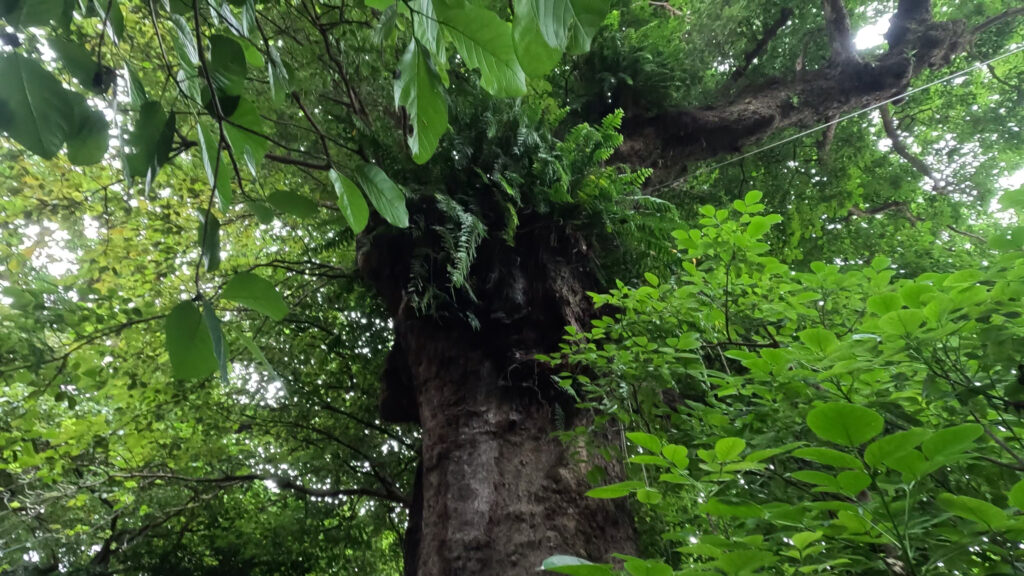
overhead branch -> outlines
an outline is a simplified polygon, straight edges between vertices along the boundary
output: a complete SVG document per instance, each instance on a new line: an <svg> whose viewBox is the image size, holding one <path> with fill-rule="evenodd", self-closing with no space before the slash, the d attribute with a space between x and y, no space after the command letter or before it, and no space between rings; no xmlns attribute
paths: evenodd
<svg viewBox="0 0 1024 576"><path fill-rule="evenodd" d="M666 11L673 16L682 16L683 12L676 8L672 6L667 2L663 1L649 0L648 4L653 7L660 8Z"/></svg>
<svg viewBox="0 0 1024 576"><path fill-rule="evenodd" d="M911 152L904 143L896 127L888 103L879 108L883 126L887 137L890 140L893 152L908 163L920 174L932 182L933 190L939 193L943 193L944 183L925 162Z"/></svg>
<svg viewBox="0 0 1024 576"><path fill-rule="evenodd" d="M1024 6L1009 9L977 25L970 30L970 36L975 37L987 30L1003 22L1017 17L1024 16Z"/></svg>
<svg viewBox="0 0 1024 576"><path fill-rule="evenodd" d="M676 181L691 163L742 152L745 147L762 142L784 130L825 128L831 122L855 112L868 110L899 98L907 92L914 77L925 71L944 68L957 55L970 47L970 34L964 20L932 21L930 3L926 0L902 0L891 21L890 50L870 60L831 61L821 68L803 71L788 77L774 77L745 88L713 107L658 111L647 117L629 116L623 127L625 141L617 156L625 163L653 168L655 172L647 186L658 188ZM842 5L830 0L825 2L829 9L837 43L844 44L845 26L838 12Z"/></svg>
<svg viewBox="0 0 1024 576"><path fill-rule="evenodd" d="M851 33L849 17L843 0L823 0L823 8L825 23L830 45L831 61L837 63L857 60L856 50Z"/></svg>
<svg viewBox="0 0 1024 576"><path fill-rule="evenodd" d="M853 205L848 211L847 219L857 217L878 216L893 211L901 213L914 227L926 220L913 214L908 204L902 201L891 201L869 209L864 209L857 205ZM985 238L977 234L960 229L952 225L948 225L944 227L953 233L970 238L982 243L986 242Z"/></svg>
<svg viewBox="0 0 1024 576"><path fill-rule="evenodd" d="M727 84L733 84L743 77L756 60L763 54L768 45L777 35L781 29L787 25L793 15L793 10L788 7L783 7L780 12L779 16L765 28L760 37L753 47L744 55L742 63L732 73Z"/></svg>

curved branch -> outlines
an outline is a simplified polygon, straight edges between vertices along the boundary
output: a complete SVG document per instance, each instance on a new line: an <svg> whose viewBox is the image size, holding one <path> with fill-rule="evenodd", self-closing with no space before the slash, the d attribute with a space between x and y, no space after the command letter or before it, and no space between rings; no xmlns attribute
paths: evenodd
<svg viewBox="0 0 1024 576"><path fill-rule="evenodd" d="M907 148L900 135L896 127L891 113L890 106L887 104L878 108L880 113L884 130L891 143L893 152L902 158L916 170L920 174L932 182L934 190L939 193L943 193L942 190L944 183L925 162L915 155Z"/></svg>
<svg viewBox="0 0 1024 576"><path fill-rule="evenodd" d="M756 43L743 57L743 63L732 72L727 84L731 84L736 82L744 76L756 59L762 55L768 45L777 35L780 30L788 24L793 15L793 9L784 6L781 10L778 18L766 27L761 36Z"/></svg>
<svg viewBox="0 0 1024 576"><path fill-rule="evenodd" d="M842 0L823 0L823 9L827 32L829 38L832 61L838 63L858 60L855 47L851 33L849 17L844 4Z"/></svg>
<svg viewBox="0 0 1024 576"><path fill-rule="evenodd" d="M1020 7L1012 8L990 18L974 27L970 31L970 35L973 37L978 35L1004 21L1024 15L1024 6Z"/></svg>

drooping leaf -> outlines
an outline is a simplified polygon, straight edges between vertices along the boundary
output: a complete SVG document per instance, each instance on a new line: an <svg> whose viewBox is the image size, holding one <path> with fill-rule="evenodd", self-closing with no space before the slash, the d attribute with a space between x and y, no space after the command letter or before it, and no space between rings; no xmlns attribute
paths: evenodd
<svg viewBox="0 0 1024 576"><path fill-rule="evenodd" d="M318 212L319 208L316 202L306 196L290 191L284 190L280 190L270 195L267 199L270 204L280 212L286 213L304 219L314 217Z"/></svg>
<svg viewBox="0 0 1024 576"><path fill-rule="evenodd" d="M719 439L715 445L715 453L719 462L725 462L737 459L746 447L746 443L743 439L734 437L730 437Z"/></svg>
<svg viewBox="0 0 1024 576"><path fill-rule="evenodd" d="M265 279L250 272L241 272L234 275L224 288L221 294L221 298L242 304L275 320L280 321L287 315L289 308L272 283Z"/></svg>
<svg viewBox="0 0 1024 576"><path fill-rule="evenodd" d="M245 53L240 44L233 38L226 35L219 34L209 37L209 47L210 53L208 65L211 80L218 91L228 95L240 95L244 93L247 69Z"/></svg>
<svg viewBox="0 0 1024 576"><path fill-rule="evenodd" d="M200 215L200 220L197 230L197 239L201 249L201 257L206 271L214 271L218 269L221 263L220 246L220 222L216 215L208 212Z"/></svg>
<svg viewBox="0 0 1024 576"><path fill-rule="evenodd" d="M194 379L209 376L219 368L208 326L199 309L194 302L186 301L175 306L165 320L166 347L171 363L174 377L180 379Z"/></svg>
<svg viewBox="0 0 1024 576"><path fill-rule="evenodd" d="M331 168L329 175L337 193L339 208L355 234L362 232L368 222L369 209L361 191L351 180Z"/></svg>
<svg viewBox="0 0 1024 576"><path fill-rule="evenodd" d="M109 124L103 112L89 108L84 101L80 101L74 108L75 121L67 140L67 158L74 165L81 166L95 164L103 160L109 147L110 139Z"/></svg>
<svg viewBox="0 0 1024 576"><path fill-rule="evenodd" d="M876 468L885 462L898 457L912 450L922 443L932 432L917 427L909 430L897 432L883 437L870 444L865 451L864 460L871 466Z"/></svg>
<svg viewBox="0 0 1024 576"><path fill-rule="evenodd" d="M531 0L534 5L533 11L539 16L538 20L541 33L548 45L559 50L577 54L588 51L593 37L601 26L610 6L608 0Z"/></svg>
<svg viewBox="0 0 1024 576"><path fill-rule="evenodd" d="M216 316L216 312L212 304L208 301L204 301L202 310L203 318L209 331L213 347L214 356L217 360L221 379L224 383L228 383L228 367L227 362L229 355L227 343L222 331L220 319Z"/></svg>
<svg viewBox="0 0 1024 576"><path fill-rule="evenodd" d="M406 109L412 130L407 139L414 161L421 164L430 159L437 147L441 137L448 130L448 115L443 86L427 51L414 38L399 63L399 76L395 82L394 92L396 105Z"/></svg>
<svg viewBox="0 0 1024 576"><path fill-rule="evenodd" d="M106 93L110 86L110 82L113 78L112 73L108 79L102 73L105 69L95 59L94 55L79 43L59 37L48 38L47 43L61 61L64 67L80 86L95 93Z"/></svg>
<svg viewBox="0 0 1024 576"><path fill-rule="evenodd" d="M269 141L263 136L264 124L255 106L246 98L240 98L233 112L224 124L224 132L234 154L236 161L245 165L253 176L258 176L258 170L261 165L270 145Z"/></svg>
<svg viewBox="0 0 1024 576"><path fill-rule="evenodd" d="M16 53L1 53L0 58L0 100L0 130L31 152L46 159L53 158L59 153L75 122L73 102L71 95L52 74L35 61Z"/></svg>
<svg viewBox="0 0 1024 576"><path fill-rule="evenodd" d="M984 525L990 529L999 527L1008 518L1003 510L988 502L970 497L945 493L939 495L936 500L940 506L953 514Z"/></svg>
<svg viewBox="0 0 1024 576"><path fill-rule="evenodd" d="M495 96L504 97L523 96L526 92L525 75L517 59L512 39L511 25L489 10L457 0L438 2L435 6L441 25L448 33L467 66L473 69L479 69L481 74L481 86Z"/></svg>
<svg viewBox="0 0 1024 576"><path fill-rule="evenodd" d="M657 437L651 434L642 432L631 432L626 434L626 438L632 443L644 448L649 451L656 454L660 453L662 448L662 443Z"/></svg>
<svg viewBox="0 0 1024 576"><path fill-rule="evenodd" d="M824 465L836 468L860 469L861 465L860 461L854 456L828 448L818 447L807 447L796 450L792 453L794 456L815 462Z"/></svg>
<svg viewBox="0 0 1024 576"><path fill-rule="evenodd" d="M45 26L60 19L65 6L63 0L22 0L6 13L4 18L10 26L24 28Z"/></svg>
<svg viewBox="0 0 1024 576"><path fill-rule="evenodd" d="M233 199L233 192L231 186L231 167L224 155L220 150L220 139L204 126L200 125L198 131L199 142L203 157L203 165L208 181L208 185L215 188L222 210L227 210L231 206Z"/></svg>
<svg viewBox="0 0 1024 576"><path fill-rule="evenodd" d="M407 228L409 224L409 215L407 210L405 196L401 189L380 168L373 164L366 163L360 166L354 174L361 189L379 214L392 225L401 228Z"/></svg>
<svg viewBox="0 0 1024 576"><path fill-rule="evenodd" d="M541 30L541 24L538 12L538 0L514 0L515 12L513 22L513 42L517 58L525 73L532 77L542 77L552 70L562 58L562 50L547 43Z"/></svg>
<svg viewBox="0 0 1024 576"><path fill-rule="evenodd" d="M882 432L885 423L881 415L869 408L847 403L828 403L819 406L810 411L807 417L807 424L819 438L845 446L854 447L864 443Z"/></svg>
<svg viewBox="0 0 1024 576"><path fill-rule="evenodd" d="M1010 503L1020 510L1024 511L1024 480L1021 480L1014 485L1008 494Z"/></svg>
<svg viewBox="0 0 1024 576"><path fill-rule="evenodd" d="M922 443L922 452L931 460L936 460L942 458L949 458L963 453L973 445L976 439L983 435L984 431L981 425L974 423L966 423L936 431Z"/></svg>

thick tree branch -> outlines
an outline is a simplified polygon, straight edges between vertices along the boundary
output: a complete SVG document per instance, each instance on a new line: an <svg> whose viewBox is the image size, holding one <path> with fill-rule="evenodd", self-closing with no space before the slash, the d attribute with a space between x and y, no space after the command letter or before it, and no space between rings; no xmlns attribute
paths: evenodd
<svg viewBox="0 0 1024 576"><path fill-rule="evenodd" d="M846 219L857 217L877 216L892 211L898 211L914 226L926 220L913 214L906 202L900 201L892 201L880 205L870 209L863 209L858 205L854 205L850 208ZM946 225L946 229L957 234L976 240L983 243L986 242L985 238L977 234L959 229L951 225Z"/></svg>
<svg viewBox="0 0 1024 576"><path fill-rule="evenodd" d="M896 127L888 103L878 108L880 113L885 133L891 143L893 152L903 159L915 169L920 174L932 182L934 192L942 193L944 183L925 162L915 155L907 148L900 135Z"/></svg>
<svg viewBox="0 0 1024 576"><path fill-rule="evenodd" d="M831 51L831 61L837 63L857 60L856 50L851 33L849 18L843 0L823 0L823 10Z"/></svg>
<svg viewBox="0 0 1024 576"><path fill-rule="evenodd" d="M925 70L942 68L970 46L971 36L963 20L934 22L931 17L931 4L926 0L901 0L890 27L890 50L870 61L851 60L831 61L823 68L801 72L789 78L773 78L746 88L715 107L663 111L648 117L629 117L622 130L626 138L618 157L625 163L655 168L656 172L648 184L657 187L673 181L693 162L738 153L745 147L765 140L782 130L819 126L856 111L869 109L901 96L908 90L912 79ZM848 23L843 21L842 4L833 0L824 0L832 22L833 41L840 52L847 49Z"/></svg>
<svg viewBox="0 0 1024 576"><path fill-rule="evenodd" d="M994 16L974 27L970 31L970 35L974 37L995 26L1007 20L1021 16L1024 16L1024 6L1006 10L998 15Z"/></svg>

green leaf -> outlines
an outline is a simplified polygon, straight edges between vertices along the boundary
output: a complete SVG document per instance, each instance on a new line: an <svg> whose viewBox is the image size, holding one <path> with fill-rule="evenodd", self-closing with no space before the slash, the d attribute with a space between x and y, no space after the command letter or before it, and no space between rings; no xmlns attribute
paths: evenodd
<svg viewBox="0 0 1024 576"><path fill-rule="evenodd" d="M1024 511L1024 480L1021 480L1014 485L1008 494L1010 504L1022 511Z"/></svg>
<svg viewBox="0 0 1024 576"><path fill-rule="evenodd" d="M642 432L631 432L626 434L626 438L631 442L653 453L657 454L661 453L662 447L661 441L654 435Z"/></svg>
<svg viewBox="0 0 1024 576"><path fill-rule="evenodd" d="M224 338L219 318L216 315L216 311L210 302L207 301L203 303L202 314L208 328L212 343L214 355L218 362L221 379L224 383L228 383L228 370L227 361L229 356L226 339Z"/></svg>
<svg viewBox="0 0 1024 576"><path fill-rule="evenodd" d="M204 267L206 271L214 271L218 269L221 263L220 248L220 222L216 215L208 212L204 216L200 214L200 222L197 230L198 242L201 248L201 254Z"/></svg>
<svg viewBox="0 0 1024 576"><path fill-rule="evenodd" d="M538 8L539 0L514 0L513 37L513 43L517 58L525 73L532 77L542 77L552 70L561 59L563 50L549 45L542 32Z"/></svg>
<svg viewBox="0 0 1024 576"><path fill-rule="evenodd" d="M237 106L224 125L224 133L229 143L237 161L242 161L253 176L257 176L259 168L270 145L269 141L262 136L264 127L263 121L254 105L248 99L242 98L238 102Z"/></svg>
<svg viewBox="0 0 1024 576"><path fill-rule="evenodd" d="M282 320L287 314L289 310L287 305L274 286L267 280L250 272L241 272L234 275L224 288L221 294L221 298L242 304L277 321Z"/></svg>
<svg viewBox="0 0 1024 576"><path fill-rule="evenodd" d="M756 570L770 564L776 560L776 556L768 552L755 550L740 550L727 553L713 563L713 564L730 576L738 576L742 574L752 574Z"/></svg>
<svg viewBox="0 0 1024 576"><path fill-rule="evenodd" d="M715 445L715 453L718 461L721 462L736 460L746 447L746 443L743 439L734 437L726 437L718 440Z"/></svg>
<svg viewBox="0 0 1024 576"><path fill-rule="evenodd" d="M937 503L943 508L953 514L984 525L991 529L996 528L1005 522L1007 517L1004 511L990 503L970 497L943 493L936 498Z"/></svg>
<svg viewBox="0 0 1024 576"><path fill-rule="evenodd" d="M573 556L557 555L548 558L544 560L541 566L541 570L573 576L612 576L610 565L596 564Z"/></svg>
<svg viewBox="0 0 1024 576"><path fill-rule="evenodd" d="M751 518L759 518L765 515L765 510L756 504L746 500L725 499L713 497L700 506L700 511L705 514L718 517Z"/></svg>
<svg viewBox="0 0 1024 576"><path fill-rule="evenodd" d="M219 368L208 326L199 309L193 302L185 301L175 306L165 319L166 348L171 362L174 377L180 379L194 379L209 376Z"/></svg>
<svg viewBox="0 0 1024 576"><path fill-rule="evenodd" d="M918 428L914 428L885 436L870 444L865 451L864 458L869 465L875 468L888 461L899 457L920 445L932 432Z"/></svg>
<svg viewBox="0 0 1024 576"><path fill-rule="evenodd" d="M448 33L466 65L481 72L481 86L493 95L501 97L518 97L526 94L525 75L516 56L513 44L511 26L489 10L456 0L452 2L436 2L435 7L442 26Z"/></svg>
<svg viewBox="0 0 1024 576"><path fill-rule="evenodd" d="M183 68L192 72L199 63L199 58L198 49L194 35L187 21L181 15L175 14L169 18L176 32L172 39L179 61Z"/></svg>
<svg viewBox="0 0 1024 576"><path fill-rule="evenodd" d="M624 563L624 567L629 574L633 576L672 576L672 569L668 565L656 560L631 559Z"/></svg>
<svg viewBox="0 0 1024 576"><path fill-rule="evenodd" d="M662 499L662 494L656 490L648 488L642 488L637 491L637 500L642 503L651 505L659 503Z"/></svg>
<svg viewBox="0 0 1024 576"><path fill-rule="evenodd" d="M781 217L776 214L765 216L756 216L752 217L747 227L745 234L749 239L758 239L765 235L774 223L781 222Z"/></svg>
<svg viewBox="0 0 1024 576"><path fill-rule="evenodd" d="M870 311L881 316L900 309L903 303L899 294L892 292L886 292L871 296L867 302L867 306Z"/></svg>
<svg viewBox="0 0 1024 576"><path fill-rule="evenodd" d="M305 219L313 217L318 213L318 206L316 202L307 197L291 191L285 190L280 190L271 194L267 199L270 204L280 212L290 214L299 218Z"/></svg>
<svg viewBox="0 0 1024 576"><path fill-rule="evenodd" d="M100 63L95 60L94 55L80 44L60 37L47 38L47 44L59 58L64 67L80 86L95 93L105 93L110 84L102 80Z"/></svg>
<svg viewBox="0 0 1024 576"><path fill-rule="evenodd" d="M240 95L244 93L247 68L245 53L241 45L232 37L218 34L210 37L209 42L210 56L208 64L211 81L219 91L229 95Z"/></svg>
<svg viewBox="0 0 1024 576"><path fill-rule="evenodd" d="M688 451L686 447L672 444L667 444L662 449L663 456L672 462L677 467L681 469L685 469L689 466Z"/></svg>
<svg viewBox="0 0 1024 576"><path fill-rule="evenodd" d="M851 447L858 446L881 433L884 427L884 421L881 415L871 409L856 405L844 403L828 403L819 406L810 411L807 417L807 424L818 437L824 440Z"/></svg>
<svg viewBox="0 0 1024 576"><path fill-rule="evenodd" d="M268 74L273 101L277 105L281 105L291 90L288 73L276 49L272 45L269 48Z"/></svg>
<svg viewBox="0 0 1024 576"><path fill-rule="evenodd" d="M923 311L919 309L907 309L903 310L898 310L885 314L879 321L879 325L887 331L899 335L910 335L916 333L921 326L926 322L926 317Z"/></svg>
<svg viewBox="0 0 1024 576"><path fill-rule="evenodd" d="M335 188L338 198L338 203L340 210L354 233L358 234L363 231L368 222L369 209L361 191L352 181L332 168L329 172L329 177Z"/></svg>
<svg viewBox="0 0 1024 576"><path fill-rule="evenodd" d="M843 492L854 497L868 487L871 483L871 477L862 471L858 470L849 470L839 473L837 477L839 485Z"/></svg>
<svg viewBox="0 0 1024 576"><path fill-rule="evenodd" d="M60 19L64 8L64 0L21 0L4 18L8 25L19 28L42 27Z"/></svg>
<svg viewBox="0 0 1024 576"><path fill-rule="evenodd" d="M812 461L820 464L837 468L842 468L857 469L861 468L861 464L859 460L851 455L828 448L811 447L795 450L792 454L797 457Z"/></svg>
<svg viewBox="0 0 1024 576"><path fill-rule="evenodd" d="M533 12L537 14L541 35L548 45L559 50L577 54L588 51L593 37L601 26L610 6L608 0L531 0Z"/></svg>
<svg viewBox="0 0 1024 576"><path fill-rule="evenodd" d="M434 154L441 137L448 130L448 120L447 105L441 80L427 51L413 38L399 63L399 77L395 80L394 93L396 106L405 107L413 131L407 139L415 163L423 164Z"/></svg>
<svg viewBox="0 0 1024 576"><path fill-rule="evenodd" d="M815 351L823 354L827 354L833 350L838 344L838 340L834 333L828 330L821 328L813 328L802 331L798 335L801 341Z"/></svg>
<svg viewBox="0 0 1024 576"><path fill-rule="evenodd" d="M105 116L101 111L90 109L83 100L74 107L75 122L67 141L67 158L73 165L82 166L96 164L103 160L108 149L110 140L109 124Z"/></svg>
<svg viewBox="0 0 1024 576"><path fill-rule="evenodd" d="M948 458L959 455L971 448L976 440L984 433L983 427L975 423L967 423L947 428L935 432L923 442L922 451L930 460L937 460L943 458Z"/></svg>
<svg viewBox="0 0 1024 576"><path fill-rule="evenodd" d="M586 493L586 496L597 499L611 499L623 497L639 489L644 488L644 483L637 481L625 481L592 489Z"/></svg>
<svg viewBox="0 0 1024 576"><path fill-rule="evenodd" d="M820 530L813 532L801 532L789 537L795 547L801 550L805 549L810 544L822 538L823 534Z"/></svg>
<svg viewBox="0 0 1024 576"><path fill-rule="evenodd" d="M233 192L231 186L231 178L230 173L232 169L220 149L220 139L204 126L200 124L198 132L200 147L202 152L204 169L208 179L208 185L216 191L222 210L226 210L231 206L233 199Z"/></svg>
<svg viewBox="0 0 1024 576"><path fill-rule="evenodd" d="M838 480L833 476L823 472L811 470L800 470L789 474L794 478L803 482L838 490L839 486Z"/></svg>
<svg viewBox="0 0 1024 576"><path fill-rule="evenodd" d="M406 228L410 225L404 192L375 164L365 163L358 168L355 174L356 179L360 187L376 210L389 223L399 228Z"/></svg>
<svg viewBox="0 0 1024 576"><path fill-rule="evenodd" d="M0 100L0 129L27 150L45 159L53 158L59 153L75 122L73 101L71 95L56 78L36 62L16 53L1 53L0 58Z"/></svg>
<svg viewBox="0 0 1024 576"><path fill-rule="evenodd" d="M159 168L168 161L173 143L176 122L174 113L167 115L158 101L147 101L141 108L129 137L128 142L133 151L127 155L126 170L130 178L146 177L148 183L154 179Z"/></svg>

